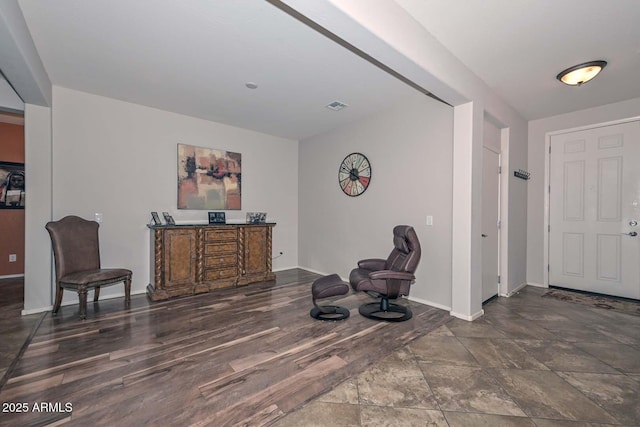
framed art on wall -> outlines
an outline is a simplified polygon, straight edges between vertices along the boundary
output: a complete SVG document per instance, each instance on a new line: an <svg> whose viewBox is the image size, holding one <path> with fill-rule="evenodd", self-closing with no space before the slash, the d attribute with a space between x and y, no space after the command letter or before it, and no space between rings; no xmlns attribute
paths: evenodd
<svg viewBox="0 0 640 427"><path fill-rule="evenodd" d="M0 209L25 209L25 178L24 163L0 162Z"/></svg>
<svg viewBox="0 0 640 427"><path fill-rule="evenodd" d="M233 152L183 144L178 144L178 209L227 210L241 210L241 154Z"/></svg>

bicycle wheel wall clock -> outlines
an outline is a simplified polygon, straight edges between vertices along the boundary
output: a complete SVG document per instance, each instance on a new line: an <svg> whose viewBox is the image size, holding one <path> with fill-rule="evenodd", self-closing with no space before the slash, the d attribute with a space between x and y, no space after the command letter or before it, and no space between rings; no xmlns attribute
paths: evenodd
<svg viewBox="0 0 640 427"><path fill-rule="evenodd" d="M360 195L366 191L370 183L371 177L371 164L365 155L356 152L346 156L340 165L338 173L338 182L343 192L350 197L355 197Z"/></svg>

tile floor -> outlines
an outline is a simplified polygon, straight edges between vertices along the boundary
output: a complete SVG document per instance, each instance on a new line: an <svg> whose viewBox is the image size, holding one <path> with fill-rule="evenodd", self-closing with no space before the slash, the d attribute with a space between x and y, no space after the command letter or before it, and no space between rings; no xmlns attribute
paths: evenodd
<svg viewBox="0 0 640 427"><path fill-rule="evenodd" d="M370 368L277 422L276 427L349 426L552 426L569 427L617 425L640 426L640 317L541 297L546 290L528 287L512 298L499 298L485 305L485 316L471 323L456 319L413 342Z"/></svg>

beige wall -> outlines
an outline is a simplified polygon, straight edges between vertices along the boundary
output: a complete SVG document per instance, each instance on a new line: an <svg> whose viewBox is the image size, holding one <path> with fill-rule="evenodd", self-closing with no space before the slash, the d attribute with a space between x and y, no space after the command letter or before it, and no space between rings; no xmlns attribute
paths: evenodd
<svg viewBox="0 0 640 427"><path fill-rule="evenodd" d="M337 273L346 278L359 259L374 257L386 258L392 248L392 228L399 223L415 226L423 250L416 281L410 297L447 308L451 306L451 228L452 206L452 145L453 109L418 93L412 100L333 131L300 142L300 208L299 262L302 267L324 273ZM372 177L370 186L360 197L349 197L342 192L337 181L338 168L343 158L352 152L361 152L367 156L372 166ZM433 226L426 226L426 215L433 215Z"/></svg>

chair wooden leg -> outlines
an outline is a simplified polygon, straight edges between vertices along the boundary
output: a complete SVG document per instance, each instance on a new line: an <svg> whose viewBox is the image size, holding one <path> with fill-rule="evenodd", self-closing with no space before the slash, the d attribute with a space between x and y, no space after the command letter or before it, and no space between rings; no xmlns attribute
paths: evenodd
<svg viewBox="0 0 640 427"><path fill-rule="evenodd" d="M128 278L124 281L125 291L125 305L128 306L129 306L130 302L131 282L131 275L127 277Z"/></svg>
<svg viewBox="0 0 640 427"><path fill-rule="evenodd" d="M100 292L100 288L98 285L94 290L94 303L98 302Z"/></svg>
<svg viewBox="0 0 640 427"><path fill-rule="evenodd" d="M79 317L82 321L86 319L87 294L88 291L87 291L86 287L82 287L78 289L79 303Z"/></svg>
<svg viewBox="0 0 640 427"><path fill-rule="evenodd" d="M61 304L64 289L60 286L58 285L56 289L56 295L54 304L52 312L55 315L59 311Z"/></svg>

